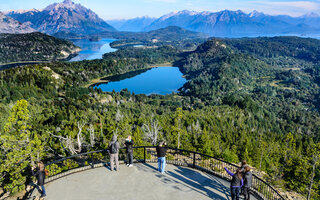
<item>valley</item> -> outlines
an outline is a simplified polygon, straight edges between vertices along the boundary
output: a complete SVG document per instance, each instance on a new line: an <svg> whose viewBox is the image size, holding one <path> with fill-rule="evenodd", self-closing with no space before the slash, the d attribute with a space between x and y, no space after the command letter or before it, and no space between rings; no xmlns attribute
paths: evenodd
<svg viewBox="0 0 320 200"><path fill-rule="evenodd" d="M234 164L246 160L258 176L279 190L284 197L291 199L290 192L302 199L310 195L312 200L320 199L319 153L320 147L320 40L308 36L316 37L319 32L318 22L320 17L316 14L297 17L264 14L256 11L250 12L224 10L217 12L184 10L156 17L142 17L126 20L103 20L92 10L70 0L49 5L41 10L6 11L0 14L0 40L0 190L11 197L25 190L31 179L30 166L40 160L47 162L82 153L107 149L112 136L117 134L121 147L129 134L133 137L136 146L155 146L161 141L166 141L169 147L197 152ZM69 160L60 165L51 165L48 171L53 174L77 167L77 163ZM92 155L97 158L104 158L100 152ZM208 159L208 166L213 166Z"/></svg>

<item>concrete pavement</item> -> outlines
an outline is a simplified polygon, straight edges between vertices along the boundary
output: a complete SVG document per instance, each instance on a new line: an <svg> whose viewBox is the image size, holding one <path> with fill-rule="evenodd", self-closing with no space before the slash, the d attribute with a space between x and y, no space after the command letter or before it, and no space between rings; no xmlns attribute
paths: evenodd
<svg viewBox="0 0 320 200"><path fill-rule="evenodd" d="M171 165L167 165L166 169L167 171L164 175L156 171L157 164L145 163L137 163L133 167L129 168L124 165L120 165L120 172L112 172L109 168L105 167L98 168L70 175L47 184L46 186L47 194L46 200L98 200L102 199L115 200L123 199L134 200L201 200L213 199L222 200L231 200L229 187L230 183L224 180L190 168ZM36 190L32 196L40 196Z"/></svg>

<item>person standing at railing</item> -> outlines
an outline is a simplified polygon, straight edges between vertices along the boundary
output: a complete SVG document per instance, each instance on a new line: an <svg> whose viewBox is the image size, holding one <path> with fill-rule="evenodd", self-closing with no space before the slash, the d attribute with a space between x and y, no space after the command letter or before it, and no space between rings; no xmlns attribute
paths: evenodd
<svg viewBox="0 0 320 200"><path fill-rule="evenodd" d="M247 160L242 160L241 162L241 166L240 169L241 167L241 171L244 175L245 171L245 167L249 166L246 161ZM241 190L240 195L244 195L244 187L242 187Z"/></svg>
<svg viewBox="0 0 320 200"><path fill-rule="evenodd" d="M37 179L37 189L40 191L39 185L41 188L41 197L39 198L42 198L46 196L46 191L44 186L45 180L45 179L47 172L45 169L45 167L43 163L43 162L39 161L41 162L38 162L38 166L36 167L32 167L32 175L36 177ZM36 170L36 172L33 171Z"/></svg>
<svg viewBox="0 0 320 200"><path fill-rule="evenodd" d="M134 142L131 137L132 136L128 136L128 138L126 140L125 144L124 144L126 148L127 158L128 160L127 165L128 167L132 167L133 165L133 146Z"/></svg>
<svg viewBox="0 0 320 200"><path fill-rule="evenodd" d="M229 175L232 176L231 184L230 187L232 200L239 200L240 198L240 190L243 185L243 176L241 170L242 169L237 169L236 173L235 174L231 172L225 167L224 168Z"/></svg>
<svg viewBox="0 0 320 200"><path fill-rule="evenodd" d="M166 144L165 142L160 142L158 146L156 147L158 160L158 171L162 173L163 175L165 172L166 160L165 156L166 156L167 147L166 146L165 148Z"/></svg>
<svg viewBox="0 0 320 200"><path fill-rule="evenodd" d="M117 140L117 136L115 135L113 135L111 142L110 142L108 147L108 151L110 155L110 163L111 171L114 171L114 164L116 164L116 171L119 171L119 152L120 146L118 141Z"/></svg>
<svg viewBox="0 0 320 200"><path fill-rule="evenodd" d="M245 166L244 171L244 184L243 188L244 200L250 200L250 196L249 191L250 193L250 189L252 186L252 175L251 168L249 166Z"/></svg>

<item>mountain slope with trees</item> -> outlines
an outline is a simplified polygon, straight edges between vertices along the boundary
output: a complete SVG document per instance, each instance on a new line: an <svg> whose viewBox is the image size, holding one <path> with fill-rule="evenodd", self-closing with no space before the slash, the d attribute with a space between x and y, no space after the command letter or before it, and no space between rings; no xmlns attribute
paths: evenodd
<svg viewBox="0 0 320 200"><path fill-rule="evenodd" d="M36 32L32 33L24 34L0 34L0 63L20 62L27 61L51 61L64 60L80 51L80 48L74 45L73 43L66 40L58 39L51 36Z"/></svg>
<svg viewBox="0 0 320 200"><path fill-rule="evenodd" d="M8 174L0 179L1 186L8 191L15 192L22 189L28 177L28 170L23 167L40 159L49 161L60 157L93 150L104 149L116 130L121 140L132 134L137 145L154 145L160 140L166 140L170 146L199 152L236 163L243 159L259 170L266 172L262 177L275 186L298 192L307 196L309 184L313 183L311 193L313 199L319 199L319 189L320 183L318 155L319 149L319 102L319 64L311 52L316 52L320 44L314 40L290 37L248 39L232 40L212 39L199 46L194 52L184 52L172 46L166 46L152 49L126 48L104 55L104 59L69 63L57 62L0 71L0 109L2 114L0 118L0 143L6 146L0 150L0 172L7 170ZM125 89L118 93L114 92L107 93L97 89L82 87L92 79L147 68L152 64L166 61L174 62L189 79L179 94L163 95L136 95ZM23 121L34 144L30 149L26 144L20 147L23 153L27 147L29 154L18 153L15 149L9 150L15 143L9 139L15 137L19 140L24 141L23 135L19 137L19 121ZM9 151L18 154L17 159L26 159L16 168L9 166L17 161L4 152ZM15 182L8 178L21 169L25 172L23 176L16 177ZM94 128L95 146L90 143L90 126ZM156 129L157 135L150 135L145 127ZM27 155L36 155L38 148L43 148L45 153L36 157ZM257 42L256 48L241 48L242 45L254 46ZM16 114L20 109L21 118L17 119ZM298 56L297 52L305 52L305 56ZM78 135L81 140L81 147L77 141ZM304 44L302 49L294 44ZM60 136L66 139L61 140L53 136ZM85 124L80 130L79 124ZM267 45L274 47L266 49Z"/></svg>

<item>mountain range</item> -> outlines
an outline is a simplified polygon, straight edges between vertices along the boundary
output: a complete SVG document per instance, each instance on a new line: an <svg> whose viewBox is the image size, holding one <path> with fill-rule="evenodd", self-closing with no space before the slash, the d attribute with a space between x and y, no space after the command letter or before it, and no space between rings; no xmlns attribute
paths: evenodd
<svg viewBox="0 0 320 200"><path fill-rule="evenodd" d="M117 20L107 20L107 22L118 30L122 31L139 32L143 31L145 27L146 27L152 24L157 18L147 17L149 16L142 16L144 17L139 17L131 19L125 20L127 19Z"/></svg>
<svg viewBox="0 0 320 200"><path fill-rule="evenodd" d="M212 12L208 11L200 12L185 10L164 15L159 18L143 17L125 20L113 20L105 21L92 11L79 4L74 3L70 0L65 0L61 3L55 3L48 6L42 10L22 10L6 12L8 19L2 21L0 25L0 31L5 32L17 32L14 27L18 27L17 30L21 29L21 32L33 30L30 27L37 31L53 35L60 32L67 34L87 35L103 33L120 31L141 32L146 32L163 28L170 26L177 26L191 31L204 33L210 36L219 37L249 37L264 36L287 35L311 35L320 33L320 15L313 13L298 17L293 17L285 15L278 15L274 16L255 11L249 13L245 13L240 10L235 11L225 10L218 12ZM4 24L9 19L10 23ZM11 21L12 18L17 21Z"/></svg>
<svg viewBox="0 0 320 200"><path fill-rule="evenodd" d="M106 31L117 31L113 27L108 24L103 20L95 13L91 10L86 8L79 4L76 4L70 0L66 0L61 3L55 3L48 6L42 10L35 10L35 9L27 11L13 11L6 13L8 17L9 16L18 21L22 23L30 22L32 28L40 32L51 34L62 31L72 32L80 34L88 34Z"/></svg>
<svg viewBox="0 0 320 200"><path fill-rule="evenodd" d="M170 26L178 26L192 31L205 33L211 36L220 37L235 37L258 36L287 35L301 35L316 34L320 32L319 23L320 25L320 16L314 13L312 13L299 17L293 17L285 15L279 15L275 16L269 15L256 11L247 14L240 10L236 11L225 10L218 12L208 12L210 11L199 12L184 10L179 12L174 12L164 15L157 19L151 18L147 18L149 20L147 24L143 25L146 18L137 18L127 20L109 21L112 25L117 26L118 30L123 31L126 27L130 27L131 30L138 30L147 31L154 30Z"/></svg>
<svg viewBox="0 0 320 200"><path fill-rule="evenodd" d="M236 11L232 11L226 10L218 12L197 12L185 10L183 11L170 13L161 17L148 26L143 29L147 31L153 30L172 25L181 27L190 30L205 33L211 36L220 37L235 37L260 36L294 34L310 34L319 33L320 31L318 24L320 23L320 17L317 15L307 15L300 17L293 17L281 15L279 16L275 16L267 15L263 13L255 11L251 13L247 14L240 10Z"/></svg>

